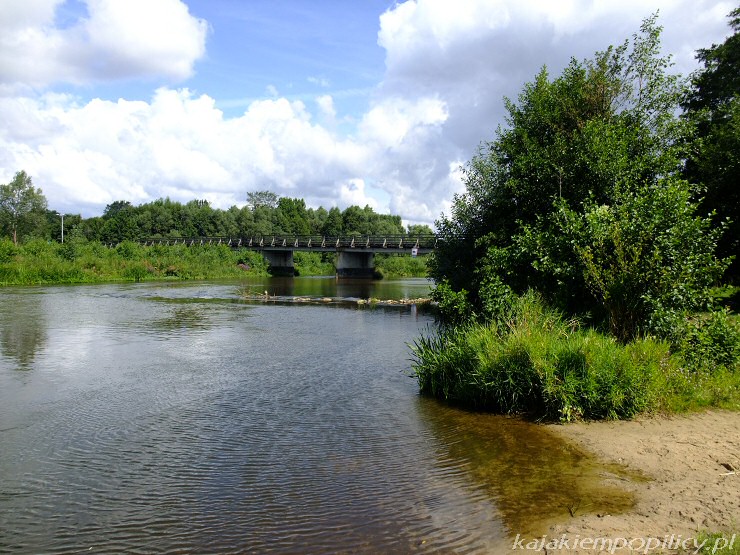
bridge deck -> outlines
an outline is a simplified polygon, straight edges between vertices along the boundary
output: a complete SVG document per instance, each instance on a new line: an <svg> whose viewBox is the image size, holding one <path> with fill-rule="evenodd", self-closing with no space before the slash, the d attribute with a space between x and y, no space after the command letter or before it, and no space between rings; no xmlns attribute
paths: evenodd
<svg viewBox="0 0 740 555"><path fill-rule="evenodd" d="M203 237L170 239L160 238L151 238L141 242L146 245L172 245L183 244L188 246L208 244L225 244L232 248L244 248L261 251L307 251L324 252L353 251L373 253L380 253L427 254L433 251L437 244L437 236L411 236L403 235L381 236L348 236L330 237L311 235L275 235L273 236L233 237Z"/></svg>

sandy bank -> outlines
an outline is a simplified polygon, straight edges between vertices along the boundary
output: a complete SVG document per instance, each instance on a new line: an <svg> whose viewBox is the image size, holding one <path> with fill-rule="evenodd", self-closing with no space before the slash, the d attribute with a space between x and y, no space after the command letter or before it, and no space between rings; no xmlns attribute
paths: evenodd
<svg viewBox="0 0 740 555"><path fill-rule="evenodd" d="M740 412L711 411L697 414L665 417L643 418L631 421L582 423L548 426L552 431L574 442L605 460L619 463L646 476L649 480L642 482L623 482L621 486L635 492L636 504L633 510L621 515L576 515L568 521L551 527L547 538L573 537L630 538L666 538L672 535L693 538L701 531L717 531L736 532L740 529ZM549 550L548 553L600 553L598 549L574 549L572 542L570 549ZM624 549L616 553L635 553L643 551ZM648 553L668 552L673 554L676 550L662 551L655 549Z"/></svg>

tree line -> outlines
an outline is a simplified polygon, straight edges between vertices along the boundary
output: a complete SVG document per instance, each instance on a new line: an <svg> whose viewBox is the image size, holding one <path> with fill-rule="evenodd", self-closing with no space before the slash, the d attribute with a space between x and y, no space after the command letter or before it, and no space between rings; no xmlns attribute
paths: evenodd
<svg viewBox="0 0 740 555"><path fill-rule="evenodd" d="M107 205L102 216L86 218L72 214L64 216L64 229L67 236L108 243L118 243L125 240L138 241L148 238L176 238L209 236L240 237L279 235L316 235L329 236L352 235L409 235L432 234L432 229L425 225L411 225L405 228L399 215L378 214L369 206L361 207L354 205L342 210L336 207L328 209L307 207L303 199L283 197L269 191L248 192L246 205L242 207L233 206L226 210L214 208L205 199L182 203L166 198L135 206L129 201L120 200ZM20 170L9 184L0 185L0 235L11 238L15 242L36 238L61 241L62 219L58 212L49 209L41 189L35 188L30 176Z"/></svg>

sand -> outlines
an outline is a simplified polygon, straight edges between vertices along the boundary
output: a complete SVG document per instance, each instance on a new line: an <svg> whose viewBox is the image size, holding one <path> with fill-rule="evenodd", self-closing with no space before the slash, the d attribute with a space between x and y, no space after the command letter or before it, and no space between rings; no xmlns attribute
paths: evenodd
<svg viewBox="0 0 740 555"><path fill-rule="evenodd" d="M625 514L611 515L577 514L565 522L552 526L546 539L550 546L545 545L539 552L556 553L693 553L693 545L689 551L676 550L677 542L695 538L700 531L735 533L740 532L740 412L710 411L688 415L644 418L628 421L584 423L548 426L551 430L607 461L616 462L645 476L645 481L620 481L621 486L635 493L636 503L633 509ZM575 544L583 538L611 538L614 542L595 546ZM633 541L631 547L617 549L617 537ZM513 552L520 551L527 543L520 543ZM559 546L549 542L555 539L562 540ZM567 544L562 542L563 535L571 541ZM605 482L616 479L605 475ZM659 539L662 543L660 549L656 545Z"/></svg>

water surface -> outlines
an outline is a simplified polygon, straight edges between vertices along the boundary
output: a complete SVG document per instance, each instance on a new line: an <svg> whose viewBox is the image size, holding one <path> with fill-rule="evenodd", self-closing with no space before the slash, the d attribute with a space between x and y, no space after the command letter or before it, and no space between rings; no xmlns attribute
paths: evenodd
<svg viewBox="0 0 740 555"><path fill-rule="evenodd" d="M602 467L537 426L516 420L464 412L419 396L411 376L408 343L434 323L431 317L411 307L360 310L330 306L245 303L239 293L247 288L267 288L270 294L394 298L425 296L426 280L352 284L329 279L263 280L237 284L147 284L0 289L0 552L211 553L242 552L277 553L494 553L514 533L537 533L551 518L565 518L574 506L597 510L622 508L632 501L597 485Z"/></svg>

